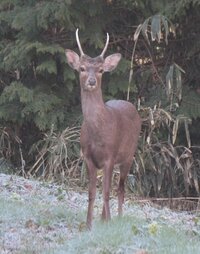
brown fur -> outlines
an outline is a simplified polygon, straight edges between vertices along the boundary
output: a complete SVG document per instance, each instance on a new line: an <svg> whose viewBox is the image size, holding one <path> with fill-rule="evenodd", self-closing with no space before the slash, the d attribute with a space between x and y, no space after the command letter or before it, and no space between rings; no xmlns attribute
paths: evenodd
<svg viewBox="0 0 200 254"><path fill-rule="evenodd" d="M139 137L141 126L141 121L135 107L129 102L121 100L112 100L104 104L102 97L101 85L102 69L105 71L112 71L117 65L121 56L118 54L114 54L106 58L105 60L99 57L95 58L91 58L85 55L79 58L77 54L69 50L66 53L69 65L73 68L79 71L80 78L82 110L84 119L81 130L81 146L85 161L87 165L89 178L89 201L87 219L87 224L88 228L91 228L94 203L96 192L97 169L104 169L103 186L103 203L102 220L110 220L109 198L112 174L114 166L118 163L120 170L120 177L118 191L118 214L122 215L122 207L124 200L124 183L131 166Z"/></svg>

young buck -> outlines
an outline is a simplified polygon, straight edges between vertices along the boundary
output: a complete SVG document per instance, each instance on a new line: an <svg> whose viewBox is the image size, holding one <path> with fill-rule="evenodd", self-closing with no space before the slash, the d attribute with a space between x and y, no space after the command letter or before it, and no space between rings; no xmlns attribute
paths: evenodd
<svg viewBox="0 0 200 254"><path fill-rule="evenodd" d="M104 59L104 55L107 49L109 41L109 37L108 33L106 44L100 56L92 58L84 54L80 43L77 28L76 33L76 38L80 53L80 56L72 50L66 49L67 62L71 67L79 72L81 92L81 100L83 116L84 120L82 124L80 142L83 155L87 166L89 179L89 200L87 218L87 227L91 228L93 213L93 209L96 192L97 169L103 169L103 202L102 219L108 221L110 217L109 199L113 167L118 164L120 171L120 177L118 189L118 214L122 215L122 207L124 200L124 183L131 166L139 137L141 126L141 121L135 107L129 102L121 100L110 100L105 105L102 96L101 84L102 74L114 70L118 64L121 58L121 54L117 53L109 56Z"/></svg>

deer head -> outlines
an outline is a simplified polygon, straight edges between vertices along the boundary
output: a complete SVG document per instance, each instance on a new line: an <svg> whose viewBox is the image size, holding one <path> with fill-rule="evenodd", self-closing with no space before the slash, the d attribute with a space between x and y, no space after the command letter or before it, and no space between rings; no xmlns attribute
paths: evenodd
<svg viewBox="0 0 200 254"><path fill-rule="evenodd" d="M105 72L109 72L115 69L117 66L121 58L121 54L120 53L116 53L109 56L104 59L104 55L107 49L109 41L109 36L107 32L107 40L104 48L102 52L98 57L92 58L85 54L84 53L81 46L79 39L78 32L78 28L76 31L76 38L80 53L80 56L76 53L74 51L67 49L66 52L67 61L68 63L71 67L79 72L80 82L81 88L85 91L89 91L91 92L96 90L101 87L101 83L102 75Z"/></svg>

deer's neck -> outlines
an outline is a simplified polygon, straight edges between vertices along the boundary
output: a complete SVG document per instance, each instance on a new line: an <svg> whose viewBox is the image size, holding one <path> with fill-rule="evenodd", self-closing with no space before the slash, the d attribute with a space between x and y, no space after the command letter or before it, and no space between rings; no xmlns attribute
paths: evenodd
<svg viewBox="0 0 200 254"><path fill-rule="evenodd" d="M86 91L81 91L82 113L83 112L84 121L87 125L94 126L94 127L99 125L103 124L106 120L108 113L103 100L101 90L98 90L90 92Z"/></svg>

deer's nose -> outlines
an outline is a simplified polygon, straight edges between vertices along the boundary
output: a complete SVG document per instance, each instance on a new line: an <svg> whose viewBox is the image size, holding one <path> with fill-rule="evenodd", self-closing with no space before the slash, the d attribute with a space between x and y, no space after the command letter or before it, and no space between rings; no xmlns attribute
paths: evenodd
<svg viewBox="0 0 200 254"><path fill-rule="evenodd" d="M88 80L88 84L91 86L95 86L96 84L96 79L95 78L91 78Z"/></svg>

